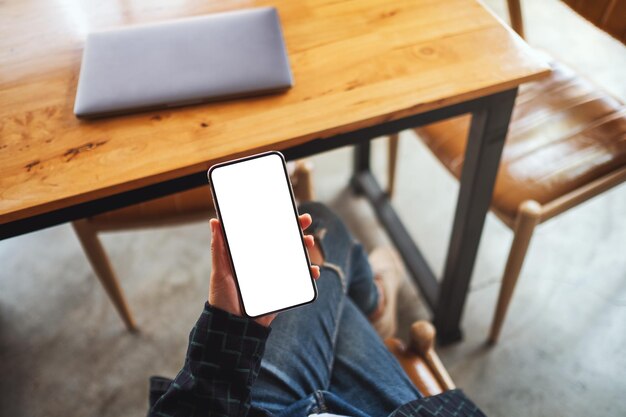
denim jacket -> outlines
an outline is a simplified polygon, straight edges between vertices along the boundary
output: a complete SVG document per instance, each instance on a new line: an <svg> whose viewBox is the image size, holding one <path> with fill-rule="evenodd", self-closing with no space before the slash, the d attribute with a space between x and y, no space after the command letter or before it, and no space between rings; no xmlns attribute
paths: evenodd
<svg viewBox="0 0 626 417"><path fill-rule="evenodd" d="M247 318L236 316L210 306L207 302L200 317L191 332L184 366L173 381L163 377L152 377L150 383L150 406L149 417L189 417L193 416L248 417L272 417L267 411L253 407L250 400L251 387L258 374L265 346L265 342L271 330L262 326ZM485 415L459 390L452 390L436 396L418 399L399 407L388 417L425 417L442 416L477 417ZM346 414L346 410L350 411L350 405L344 403L340 398L331 395L329 400L341 414L363 416L362 412L354 409L354 414Z"/></svg>

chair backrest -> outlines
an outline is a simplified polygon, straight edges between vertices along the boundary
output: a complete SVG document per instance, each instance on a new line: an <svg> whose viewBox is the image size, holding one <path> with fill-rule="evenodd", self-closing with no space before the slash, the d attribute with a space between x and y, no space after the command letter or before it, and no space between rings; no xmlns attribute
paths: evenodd
<svg viewBox="0 0 626 417"><path fill-rule="evenodd" d="M626 45L626 0L561 0L573 10L596 26ZM521 10L520 0L507 0L508 9L512 28L521 36L524 36L522 15Z"/></svg>

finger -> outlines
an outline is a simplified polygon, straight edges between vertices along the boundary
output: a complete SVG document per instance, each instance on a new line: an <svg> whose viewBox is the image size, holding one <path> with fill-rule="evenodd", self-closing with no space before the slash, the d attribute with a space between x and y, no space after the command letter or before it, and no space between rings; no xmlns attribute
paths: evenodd
<svg viewBox="0 0 626 417"><path fill-rule="evenodd" d="M312 217L307 213L306 213L299 216L299 221L301 229L304 230L308 228L312 223Z"/></svg>
<svg viewBox="0 0 626 417"><path fill-rule="evenodd" d="M315 265L313 265L310 267L312 275L314 279L318 279L320 276L320 270L319 266Z"/></svg>
<svg viewBox="0 0 626 417"><path fill-rule="evenodd" d="M314 236L310 235L305 235L304 237L304 241L306 248L311 249L315 246L315 241Z"/></svg>

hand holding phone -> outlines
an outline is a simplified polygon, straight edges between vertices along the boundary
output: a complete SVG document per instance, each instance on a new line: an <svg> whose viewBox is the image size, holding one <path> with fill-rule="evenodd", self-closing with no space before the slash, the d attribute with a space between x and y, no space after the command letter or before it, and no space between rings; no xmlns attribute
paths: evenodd
<svg viewBox="0 0 626 417"><path fill-rule="evenodd" d="M237 293L239 306L230 305L231 312L238 312L246 316L256 318L313 302L318 294L314 280L319 271L311 268L307 246L314 243L312 237L304 237L301 228L310 226L310 217L299 218L283 155L276 150L214 165L208 172L209 180L219 222L212 221L215 245L222 245L219 249L226 256L221 259L221 264L231 279L222 281L235 284L228 287ZM218 297L210 297L216 301Z"/></svg>
<svg viewBox="0 0 626 417"><path fill-rule="evenodd" d="M211 219L210 224L212 236L211 245L212 265L208 300L210 305L221 309L235 315L242 316L239 297L224 241L222 228L218 219ZM300 227L303 231L311 225L312 221L310 214L304 214L299 216ZM260 324L267 327L276 316L276 314L270 314L259 318L255 320ZM305 238L305 243L308 249L312 249L315 243L313 236L307 235ZM316 280L320 276L320 271L318 266L311 265L311 273ZM255 236L251 231L250 236L251 239L258 239L259 244L263 244L263 236Z"/></svg>

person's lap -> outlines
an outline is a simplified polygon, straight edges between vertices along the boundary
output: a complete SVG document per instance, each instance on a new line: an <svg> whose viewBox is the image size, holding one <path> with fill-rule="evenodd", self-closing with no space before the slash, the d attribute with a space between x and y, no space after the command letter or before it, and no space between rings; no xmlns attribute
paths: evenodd
<svg viewBox="0 0 626 417"><path fill-rule="evenodd" d="M335 413L345 412L358 413L351 406L361 409L371 415L386 415L402 404L421 396L364 317L376 308L378 300L372 272L367 261L367 256L361 245L356 242L340 219L326 207L318 203L306 203L300 206L300 212L312 214L313 222L309 230L314 234L322 252L324 260L318 282L318 298L315 303L279 314L272 324L272 332L267 342L259 376L252 389L252 403L277 415L291 415L289 411L302 410L307 412L324 411L324 402Z"/></svg>
<svg viewBox="0 0 626 417"><path fill-rule="evenodd" d="M383 416L390 413L401 405L421 397L421 395L410 381L397 361L390 353L365 317L357 308L353 302L348 298L344 306L335 347L335 360L331 376L330 391L338 395L343 399L374 416Z"/></svg>

